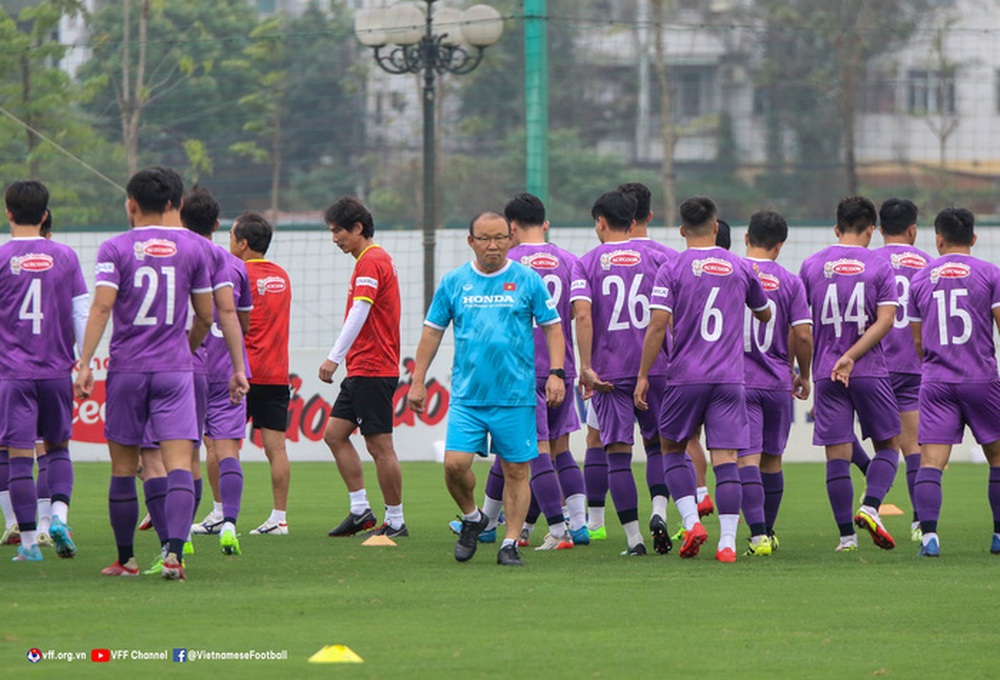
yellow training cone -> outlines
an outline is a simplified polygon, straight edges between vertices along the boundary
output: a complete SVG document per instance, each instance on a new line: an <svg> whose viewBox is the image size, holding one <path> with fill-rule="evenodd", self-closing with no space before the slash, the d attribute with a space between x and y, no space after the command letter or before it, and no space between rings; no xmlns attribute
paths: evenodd
<svg viewBox="0 0 1000 680"><path fill-rule="evenodd" d="M307 660L311 663L363 663L363 659L347 646L343 645L327 645Z"/></svg>
<svg viewBox="0 0 1000 680"><path fill-rule="evenodd" d="M395 547L398 545L391 538L381 535L376 535L369 538L362 543L363 546L390 546Z"/></svg>

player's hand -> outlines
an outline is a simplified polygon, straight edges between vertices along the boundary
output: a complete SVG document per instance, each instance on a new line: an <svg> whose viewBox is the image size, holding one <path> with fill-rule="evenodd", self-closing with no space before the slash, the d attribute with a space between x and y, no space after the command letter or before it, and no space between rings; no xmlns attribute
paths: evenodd
<svg viewBox="0 0 1000 680"><path fill-rule="evenodd" d="M410 409L415 413L419 414L424 412L427 395L426 385L422 383L413 382L410 387L407 398L407 402Z"/></svg>
<svg viewBox="0 0 1000 680"><path fill-rule="evenodd" d="M854 360L845 354L838 359L833 368L831 374L831 380L843 383L845 387L849 387L849 379L855 363Z"/></svg>
<svg viewBox="0 0 1000 680"><path fill-rule="evenodd" d="M585 385L582 380L578 382L578 388L581 399L585 401L591 398L594 392L593 389Z"/></svg>
<svg viewBox="0 0 1000 680"><path fill-rule="evenodd" d="M77 398L83 399L88 397L92 394L94 387L94 379L92 369L88 366L81 366L74 384L74 390Z"/></svg>
<svg viewBox="0 0 1000 680"><path fill-rule="evenodd" d="M614 390L613 384L609 382L601 380L597 373L591 368L586 368L581 373L580 380L587 388L601 392L609 393Z"/></svg>
<svg viewBox="0 0 1000 680"><path fill-rule="evenodd" d="M326 383L333 383L333 376L340 365L328 359L323 361L319 369L318 376L320 380Z"/></svg>
<svg viewBox="0 0 1000 680"><path fill-rule="evenodd" d="M811 391L811 385L809 379L803 379L801 375L797 374L793 380L793 396L798 399L803 400L807 400Z"/></svg>
<svg viewBox="0 0 1000 680"><path fill-rule="evenodd" d="M649 384L647 378L638 377L637 380L633 396L635 407L642 411L648 411L649 406L646 400Z"/></svg>
<svg viewBox="0 0 1000 680"><path fill-rule="evenodd" d="M236 371L231 377L229 383L229 393L231 402L235 404L240 403L250 388L246 375L243 371Z"/></svg>
<svg viewBox="0 0 1000 680"><path fill-rule="evenodd" d="M546 400L547 404L551 409L562 404L566 396L565 380L555 375L549 375L545 386L546 394Z"/></svg>

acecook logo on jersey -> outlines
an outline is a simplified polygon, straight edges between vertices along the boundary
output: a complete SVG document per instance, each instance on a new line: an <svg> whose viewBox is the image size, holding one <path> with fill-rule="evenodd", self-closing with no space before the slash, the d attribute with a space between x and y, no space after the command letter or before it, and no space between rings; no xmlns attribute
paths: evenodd
<svg viewBox="0 0 1000 680"><path fill-rule="evenodd" d="M936 284L941 278L951 278L955 279L968 277L971 273L971 269L968 265L961 263L946 263L946 264L933 268L930 273L930 279L932 284Z"/></svg>
<svg viewBox="0 0 1000 680"><path fill-rule="evenodd" d="M762 286L765 291L770 292L777 291L780 287L780 280L775 276L771 274L762 272L758 272L758 276Z"/></svg>
<svg viewBox="0 0 1000 680"><path fill-rule="evenodd" d="M51 269L54 265L54 260L50 255L41 253L30 253L17 257L12 257L10 261L11 274L18 275L23 271L30 273L41 272Z"/></svg>
<svg viewBox="0 0 1000 680"><path fill-rule="evenodd" d="M915 269L922 269L926 267L927 263L926 259L916 253L893 253L890 257L892 268L897 269L903 267Z"/></svg>
<svg viewBox="0 0 1000 680"><path fill-rule="evenodd" d="M256 283L257 289L259 295L264 295L268 293L275 294L284 292L287 287L285 280L282 278L277 276L265 277L267 278L258 279Z"/></svg>
<svg viewBox="0 0 1000 680"><path fill-rule="evenodd" d="M559 259L554 255L547 253L540 253L538 254L522 256L520 261L522 265L528 266L533 269L540 269L549 270L558 268L560 263Z"/></svg>
<svg viewBox="0 0 1000 680"><path fill-rule="evenodd" d="M733 272L733 266L729 261L718 258L709 257L704 259L697 259L692 261L692 273L697 277L707 274L715 276L730 276Z"/></svg>
<svg viewBox="0 0 1000 680"><path fill-rule="evenodd" d="M834 274L846 276L856 276L865 272L865 264L859 260L843 258L836 261L824 263L824 274L825 278L831 278Z"/></svg>
<svg viewBox="0 0 1000 680"><path fill-rule="evenodd" d="M146 241L136 242L134 245L134 254L137 260L142 260L146 257L166 258L176 255L178 251L176 243L167 239L151 239Z"/></svg>
<svg viewBox="0 0 1000 680"><path fill-rule="evenodd" d="M602 254L600 258L600 263L601 267L604 271L608 271L612 266L623 266L630 267L638 265L642 262L642 257L640 253L634 250L616 250L609 253Z"/></svg>

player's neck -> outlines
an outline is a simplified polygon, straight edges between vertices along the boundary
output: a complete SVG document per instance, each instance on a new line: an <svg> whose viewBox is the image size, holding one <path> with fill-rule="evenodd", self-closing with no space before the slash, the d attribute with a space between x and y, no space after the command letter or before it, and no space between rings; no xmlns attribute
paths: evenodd
<svg viewBox="0 0 1000 680"><path fill-rule="evenodd" d="M971 246L958 245L944 244L938 248L940 256L959 254L971 256Z"/></svg>
<svg viewBox="0 0 1000 680"><path fill-rule="evenodd" d="M154 226L179 228L182 227L178 211L171 210L164 213L140 213L135 216L133 222L133 228L137 228Z"/></svg>
<svg viewBox="0 0 1000 680"><path fill-rule="evenodd" d="M350 251L352 256L358 259L366 250L374 245L374 240L370 238L366 238L361 241Z"/></svg>
<svg viewBox="0 0 1000 680"><path fill-rule="evenodd" d="M40 225L21 225L10 223L11 233L12 238L25 238L40 237Z"/></svg>
<svg viewBox="0 0 1000 680"><path fill-rule="evenodd" d="M777 259L778 253L772 250L760 247L748 246L747 249L747 257L749 258L761 260L769 260L773 261Z"/></svg>
<svg viewBox="0 0 1000 680"><path fill-rule="evenodd" d="M650 238L648 232L648 223L642 223L636 222L631 229L630 235L632 239L646 239Z"/></svg>
<svg viewBox="0 0 1000 680"><path fill-rule="evenodd" d="M910 239L904 234L902 235L883 235L883 238L885 245L893 245L912 246L914 245L914 241Z"/></svg>
<svg viewBox="0 0 1000 680"><path fill-rule="evenodd" d="M853 233L842 233L838 240L838 245L853 246L868 248L871 239L869 235Z"/></svg>
<svg viewBox="0 0 1000 680"><path fill-rule="evenodd" d="M605 235L604 243L620 243L628 241L632 236L631 230L627 232L616 231L608 229Z"/></svg>
<svg viewBox="0 0 1000 680"><path fill-rule="evenodd" d="M716 237L714 233L713 234L703 235L689 235L685 237L686 244L687 248L709 248L716 247Z"/></svg>

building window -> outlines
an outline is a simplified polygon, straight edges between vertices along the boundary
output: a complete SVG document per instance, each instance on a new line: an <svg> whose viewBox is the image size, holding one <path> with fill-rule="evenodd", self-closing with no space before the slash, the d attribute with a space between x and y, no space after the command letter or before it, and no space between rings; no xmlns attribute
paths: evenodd
<svg viewBox="0 0 1000 680"><path fill-rule="evenodd" d="M931 114L955 114L955 85L953 72L929 70L909 70L908 75L908 112L912 114L924 115Z"/></svg>

